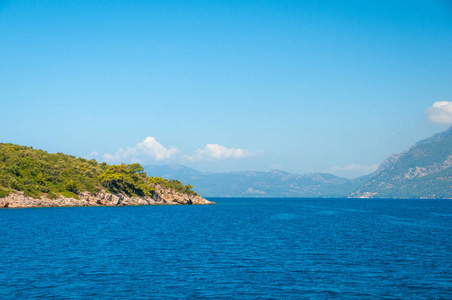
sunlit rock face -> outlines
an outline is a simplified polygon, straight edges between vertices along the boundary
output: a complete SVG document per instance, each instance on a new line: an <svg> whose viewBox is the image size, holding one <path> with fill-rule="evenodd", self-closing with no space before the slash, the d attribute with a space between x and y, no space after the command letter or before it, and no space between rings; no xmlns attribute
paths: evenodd
<svg viewBox="0 0 452 300"><path fill-rule="evenodd" d="M138 197L131 197L121 194L114 194L103 191L96 194L92 194L88 192L83 192L78 195L80 199L61 197L55 199L51 199L46 196L37 199L27 196L22 192L12 193L4 198L0 198L0 208L16 208L39 207L60 207L83 206L124 206L147 205L186 205L195 204L199 205L206 204L216 204L207 200L198 195L187 195L158 185L154 185L155 190L152 196Z"/></svg>

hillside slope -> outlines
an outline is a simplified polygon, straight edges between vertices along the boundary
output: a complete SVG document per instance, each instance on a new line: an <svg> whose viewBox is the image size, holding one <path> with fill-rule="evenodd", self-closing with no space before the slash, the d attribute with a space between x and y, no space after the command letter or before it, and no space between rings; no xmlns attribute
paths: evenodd
<svg viewBox="0 0 452 300"><path fill-rule="evenodd" d="M415 198L452 198L452 127L447 130L417 143L410 147L402 153L390 155L380 166L375 172L367 176L355 180L355 184L359 183L359 187L348 195L351 197L392 197Z"/></svg>
<svg viewBox="0 0 452 300"><path fill-rule="evenodd" d="M148 177L141 166L137 164L125 165L110 165L63 154L62 153L52 154L29 147L0 143L0 204L4 207L57 206L92 205L139 205L154 204L158 202L169 204L201 204L201 197L195 193L190 185L184 186L179 180L168 180L158 177ZM170 199L167 195L173 195L175 199Z"/></svg>

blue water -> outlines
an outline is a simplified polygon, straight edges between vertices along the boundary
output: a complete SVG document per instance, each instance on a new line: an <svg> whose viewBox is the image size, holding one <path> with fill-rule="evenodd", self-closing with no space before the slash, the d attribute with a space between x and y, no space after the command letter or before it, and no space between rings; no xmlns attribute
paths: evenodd
<svg viewBox="0 0 452 300"><path fill-rule="evenodd" d="M452 299L452 200L294 199L212 199L219 204L212 206L161 206L10 209L0 210L0 298L5 299L53 297L68 299L118 298L137 299L202 298L333 299Z"/></svg>

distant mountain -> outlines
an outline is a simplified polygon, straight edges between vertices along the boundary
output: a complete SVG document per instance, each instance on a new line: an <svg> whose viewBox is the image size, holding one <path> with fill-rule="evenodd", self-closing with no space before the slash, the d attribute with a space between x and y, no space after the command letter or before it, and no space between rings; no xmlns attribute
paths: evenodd
<svg viewBox="0 0 452 300"><path fill-rule="evenodd" d="M452 127L447 130L415 144L400 154L392 154L385 160L375 172L367 176L359 178L353 181L353 184L359 187L347 196L356 197L392 197L415 198L452 198Z"/></svg>
<svg viewBox="0 0 452 300"><path fill-rule="evenodd" d="M159 176L167 179L176 178L184 183L193 185L195 191L205 196L228 197L349 197L434 198L452 198L452 127L447 130L415 144L402 153L390 155L379 167L375 172L369 175L350 180L329 174L317 173L299 175L277 170L266 172L239 172L217 173L202 172L180 165L152 166L145 166L145 171L151 176Z"/></svg>
<svg viewBox="0 0 452 300"><path fill-rule="evenodd" d="M164 166L145 166L145 171L151 176L159 176L167 179L176 178L184 183L189 183L194 186L196 191L204 196L231 197L312 197L329 195L337 192L337 188L348 182L348 179L342 178L329 174L324 174L318 173L301 175L288 173L280 170L275 170L268 172L254 172L250 171L244 172L214 173L201 172L179 165L168 165Z"/></svg>

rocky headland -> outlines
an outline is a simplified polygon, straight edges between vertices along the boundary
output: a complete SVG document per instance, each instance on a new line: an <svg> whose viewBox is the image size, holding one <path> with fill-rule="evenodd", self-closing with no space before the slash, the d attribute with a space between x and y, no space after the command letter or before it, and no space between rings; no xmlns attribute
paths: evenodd
<svg viewBox="0 0 452 300"><path fill-rule="evenodd" d="M157 185L154 185L155 190L151 196L137 197L131 197L124 194L115 194L107 192L103 190L96 194L88 192L82 192L78 195L78 199L74 197L66 197L60 196L54 199L44 196L37 198L26 196L23 192L19 191L12 193L0 199L0 208L20 208L43 207L68 207L91 206L126 206L149 205L195 205L216 204L207 200L198 195L180 193L174 190Z"/></svg>
<svg viewBox="0 0 452 300"><path fill-rule="evenodd" d="M11 144L0 143L0 208L56 207L89 206L117 206L214 204L198 195L190 184L185 185L179 180L148 176L141 165L137 163L130 164L110 165L104 162L100 163L95 160L89 160L61 153L51 153L30 147Z"/></svg>

